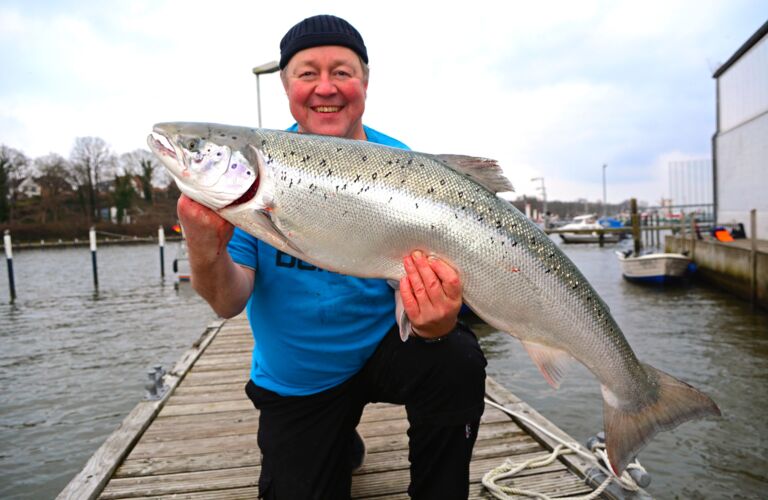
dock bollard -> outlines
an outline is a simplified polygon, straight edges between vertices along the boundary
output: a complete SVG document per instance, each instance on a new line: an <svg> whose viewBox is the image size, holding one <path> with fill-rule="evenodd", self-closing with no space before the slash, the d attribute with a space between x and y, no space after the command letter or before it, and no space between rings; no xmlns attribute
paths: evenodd
<svg viewBox="0 0 768 500"><path fill-rule="evenodd" d="M161 277L164 277L164 254L165 238L164 229L162 225L160 225L158 231L159 252L160 256L160 263Z"/></svg>
<svg viewBox="0 0 768 500"><path fill-rule="evenodd" d="M92 266L94 286L96 288L98 288L98 280L97 259L96 250L97 252L96 239L96 232L94 227L91 227L89 231L90 246L92 261Z"/></svg>
<svg viewBox="0 0 768 500"><path fill-rule="evenodd" d="M8 274L8 278L10 294L10 301L14 302L16 297L15 284L13 268L12 243L10 232L7 228L4 232L4 242L5 252L7 263Z"/></svg>
<svg viewBox="0 0 768 500"><path fill-rule="evenodd" d="M168 388L164 383L164 377L166 373L161 365L155 365L153 369L148 370L147 374L149 379L149 383L145 385L146 391L146 399L151 400L158 400L162 398Z"/></svg>

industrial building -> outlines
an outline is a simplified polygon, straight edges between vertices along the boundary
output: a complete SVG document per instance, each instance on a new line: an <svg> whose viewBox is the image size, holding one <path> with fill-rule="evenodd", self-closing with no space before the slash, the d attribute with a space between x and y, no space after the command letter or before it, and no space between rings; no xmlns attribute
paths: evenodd
<svg viewBox="0 0 768 500"><path fill-rule="evenodd" d="M768 22L766 22L723 64L715 71L717 107L717 129L713 139L713 170L715 215L719 223L743 223L748 232L750 225L750 209L757 209L757 238L768 239Z"/></svg>

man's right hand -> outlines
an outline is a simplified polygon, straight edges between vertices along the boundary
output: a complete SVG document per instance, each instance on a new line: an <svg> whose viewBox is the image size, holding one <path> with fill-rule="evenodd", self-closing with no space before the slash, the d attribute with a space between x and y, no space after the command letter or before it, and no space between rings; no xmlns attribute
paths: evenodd
<svg viewBox="0 0 768 500"><path fill-rule="evenodd" d="M201 263L211 263L221 256L234 231L234 226L222 218L214 211L200 204L183 194L182 194L177 203L177 213L187 241L188 250Z"/></svg>
<svg viewBox="0 0 768 500"><path fill-rule="evenodd" d="M251 294L255 278L255 271L238 265L230 257L226 247L234 231L234 226L222 218L217 213L182 194L177 203L177 213L184 231L187 246L192 286L211 306L216 313L223 317L232 317L241 312Z"/></svg>

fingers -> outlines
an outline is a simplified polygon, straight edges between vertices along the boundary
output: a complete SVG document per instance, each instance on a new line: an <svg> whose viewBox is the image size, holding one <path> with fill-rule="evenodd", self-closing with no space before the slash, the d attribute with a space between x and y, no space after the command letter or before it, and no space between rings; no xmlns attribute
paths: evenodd
<svg viewBox="0 0 768 500"><path fill-rule="evenodd" d="M420 251L415 251L412 255L406 256L403 260L406 276L400 281L400 289L403 306L413 326L420 334L424 333L428 336L438 336L446 333L454 327L461 304L461 285L459 275L451 266L436 258L428 258Z"/></svg>

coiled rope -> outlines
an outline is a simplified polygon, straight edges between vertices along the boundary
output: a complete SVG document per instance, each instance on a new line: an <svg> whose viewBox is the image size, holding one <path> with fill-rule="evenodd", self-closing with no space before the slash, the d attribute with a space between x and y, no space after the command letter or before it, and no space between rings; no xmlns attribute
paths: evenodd
<svg viewBox="0 0 768 500"><path fill-rule="evenodd" d="M636 491L640 489L627 471L631 468L639 469L644 471L643 467L636 461L628 465L620 477L602 465L601 459L605 465L609 463L604 444L600 443L592 446L592 453L584 452L577 443L570 443L563 440L527 417L485 398L485 403L502 411L532 427L559 443L548 457L540 458L534 458L518 463L508 459L501 465L487 472L482 479L482 483L494 497L503 500L512 500L512 495L519 496L525 496L542 500L591 500L596 498L610 485L611 481L615 481L623 488L630 491ZM560 455L576 453L594 464L606 475L606 479L590 494L581 496L561 497L552 497L539 492L496 484L500 480L510 478L526 469L546 466L556 460Z"/></svg>

